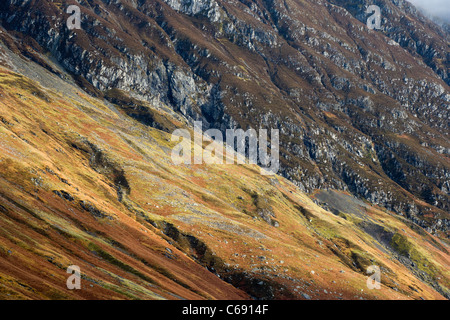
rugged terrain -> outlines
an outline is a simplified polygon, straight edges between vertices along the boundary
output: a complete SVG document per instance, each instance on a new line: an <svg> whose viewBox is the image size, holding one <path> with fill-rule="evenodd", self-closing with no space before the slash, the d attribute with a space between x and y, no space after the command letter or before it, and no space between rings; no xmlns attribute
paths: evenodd
<svg viewBox="0 0 450 320"><path fill-rule="evenodd" d="M364 24L366 3L346 1L81 1L82 30L67 30L65 8L76 1L6 1L0 10L0 180L0 298L43 299L95 298L208 299L448 299L450 286L448 241L449 209L449 35L403 1L377 1L383 12L382 30L370 32ZM282 176L262 176L257 165L210 165L174 166L171 161L171 134L175 128L190 128L193 119L203 119L206 128L279 128L281 135ZM67 266L79 265L83 273L82 290L66 289ZM382 267L382 290L368 290L366 268L374 264Z"/></svg>
<svg viewBox="0 0 450 320"><path fill-rule="evenodd" d="M405 0L374 1L382 10L382 30L370 30L365 26L367 1L265 1L167 0L79 1L82 18L80 31L66 28L66 7L76 1L20 0L6 0L0 12L1 23L8 33L36 52L49 55L74 77L81 87L98 96L108 98L109 89L120 89L130 92L136 97L154 104L163 103L190 119L203 119L205 127L224 129L239 127L246 129L256 124L262 128L279 128L281 132L282 175L297 184L303 191L310 192L318 188L333 188L346 191L407 217L435 234L441 232L448 237L449 185L449 33L424 17Z"/></svg>

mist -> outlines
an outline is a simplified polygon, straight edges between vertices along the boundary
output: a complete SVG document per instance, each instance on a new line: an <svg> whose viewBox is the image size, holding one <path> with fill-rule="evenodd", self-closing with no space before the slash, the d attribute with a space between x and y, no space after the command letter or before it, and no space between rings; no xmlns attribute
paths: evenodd
<svg viewBox="0 0 450 320"><path fill-rule="evenodd" d="M438 17L447 22L450 22L450 0L407 0L416 6L416 7L422 9L426 13L433 16Z"/></svg>

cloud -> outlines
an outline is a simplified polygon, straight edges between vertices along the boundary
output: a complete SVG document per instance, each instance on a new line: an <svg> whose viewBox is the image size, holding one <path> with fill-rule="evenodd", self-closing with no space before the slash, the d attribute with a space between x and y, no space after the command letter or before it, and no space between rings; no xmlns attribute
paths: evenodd
<svg viewBox="0 0 450 320"><path fill-rule="evenodd" d="M429 14L440 18L448 22L450 22L450 1L448 0L408 0L408 1L424 11Z"/></svg>

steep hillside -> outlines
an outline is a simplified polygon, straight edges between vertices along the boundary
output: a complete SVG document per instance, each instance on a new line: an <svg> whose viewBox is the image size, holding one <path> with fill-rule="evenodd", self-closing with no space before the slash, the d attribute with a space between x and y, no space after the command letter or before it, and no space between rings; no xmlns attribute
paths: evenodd
<svg viewBox="0 0 450 320"><path fill-rule="evenodd" d="M36 54L32 60L41 59L46 69L20 55L20 45L15 53L1 44L0 57L3 66L0 71L0 299L359 299L442 299L450 297L449 251L447 244L401 216L338 191L318 191L309 197L291 182L281 176L263 176L256 165L173 165L170 156L173 145L168 132L174 127L189 127L188 123L163 104L155 105L129 97L125 92L109 92L108 98L122 103L115 104L89 96L75 85L59 66L43 55ZM82 270L82 291L66 289L67 268L77 264ZM366 268L374 264L381 267L381 290L368 290ZM140 104L138 110L152 115L153 127L143 124L128 114L131 103Z"/></svg>
<svg viewBox="0 0 450 320"><path fill-rule="evenodd" d="M111 90L119 89L129 93L135 98L157 105L164 104L191 120L202 119L206 128L248 128L254 126L281 129L281 174L306 192L329 188L345 191L407 217L430 232L444 238L449 236L450 145L449 140L449 34L423 16L407 2L402 0L379 0L374 2L382 8L382 30L370 30L365 26L367 1L259 0L250 1L194 0L99 0L79 1L82 15L81 30L69 30L66 26L68 4L79 4L74 1L24 0L5 0L0 11L0 22L5 29L2 35L5 44L55 72L38 54L50 56L72 75L81 87L100 98L111 98ZM142 114L136 117L146 124L154 125L152 118Z"/></svg>

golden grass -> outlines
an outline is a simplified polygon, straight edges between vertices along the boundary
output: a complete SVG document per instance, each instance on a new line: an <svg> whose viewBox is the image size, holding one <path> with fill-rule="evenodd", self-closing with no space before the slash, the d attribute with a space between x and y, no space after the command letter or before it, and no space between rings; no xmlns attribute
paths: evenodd
<svg viewBox="0 0 450 320"><path fill-rule="evenodd" d="M173 146L167 133L147 127L125 116L118 116L99 100L80 93L77 101L62 97L21 76L0 68L0 114L4 120L0 124L0 194L5 211L0 209L0 282L6 286L0 292L0 297L32 298L173 299L173 294L186 298L248 298L247 294L223 281L205 269L201 264L212 264L223 274L246 271L254 277L268 280L286 288L285 293L276 290L276 298L301 298L300 292L306 292L316 298L330 299L363 297L369 299L439 299L444 298L429 285L419 281L416 275L398 261L373 238L361 230L359 219L347 213L337 216L321 208L290 182L280 177L261 176L258 167L249 165L173 165L168 152ZM393 246L398 253L410 252L421 270L429 273L443 288L449 288L449 253L431 244L432 235L424 236L411 229L407 222L390 213L372 207L368 213L371 220L399 234L407 233L394 239ZM88 142L101 150L109 165L122 169L131 191L119 202L116 186L109 176L91 166ZM86 289L76 292L65 289L65 268L71 264L79 264L87 278ZM369 263L381 263L388 271L381 290L369 291L366 287L367 276L363 270ZM79 201L87 201L111 218L97 218L79 206ZM258 216L259 209L272 210L280 227L271 226ZM179 243L164 234L164 227L170 223L181 234ZM53 190L64 190L76 200L68 201L57 196ZM310 283L295 292L297 284L291 278ZM34 290L12 283L11 279L24 282ZM325 295L323 289L334 293ZM202 246L208 250L201 254ZM354 261L360 268L351 266Z"/></svg>

